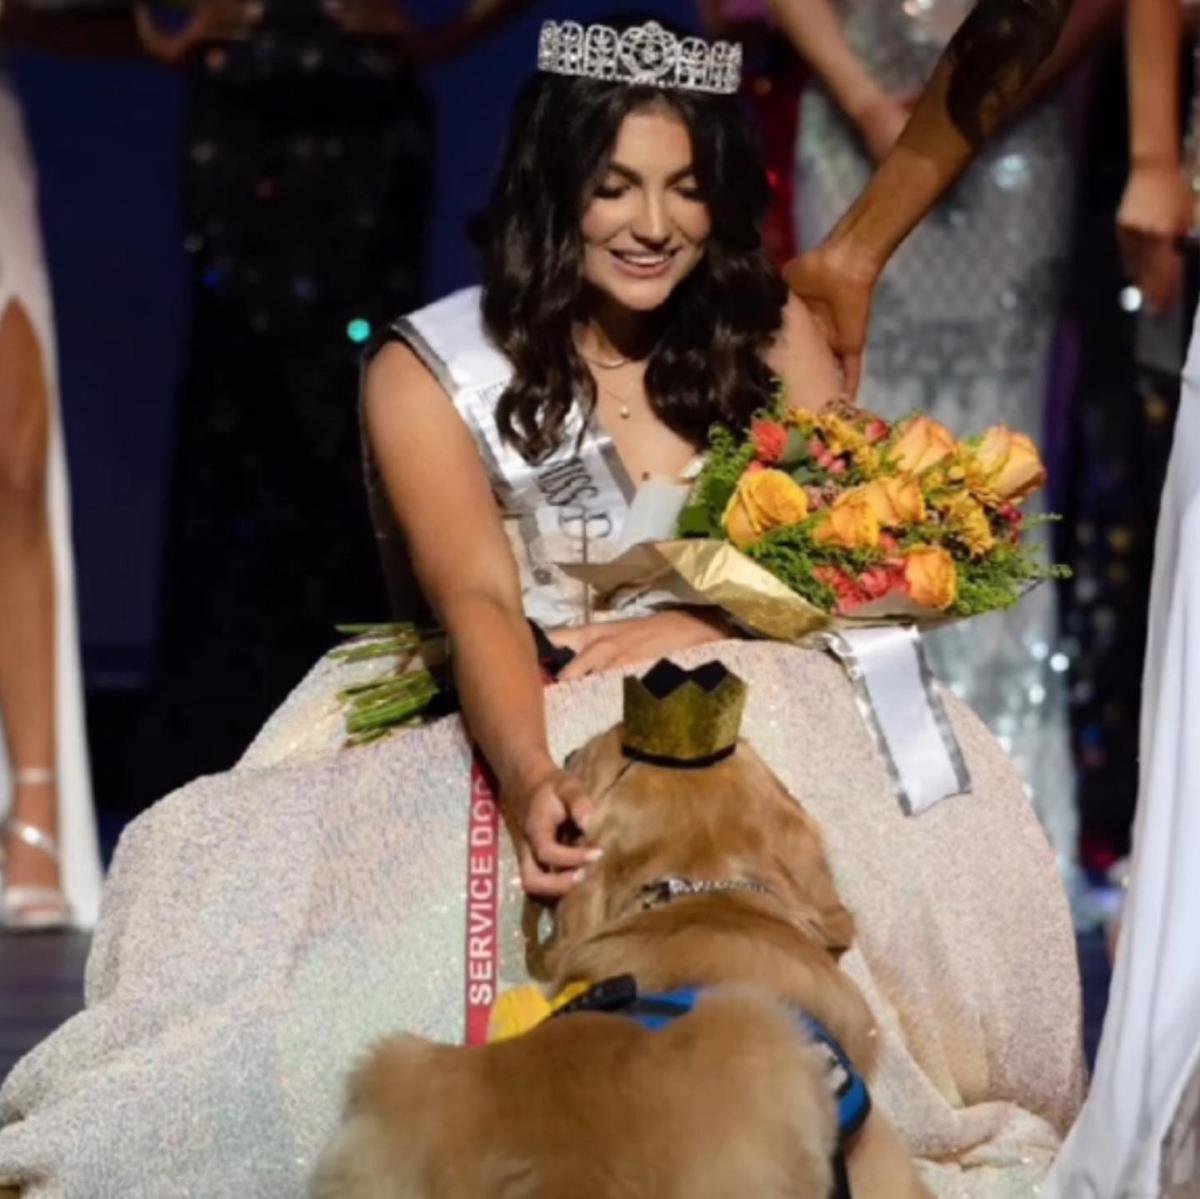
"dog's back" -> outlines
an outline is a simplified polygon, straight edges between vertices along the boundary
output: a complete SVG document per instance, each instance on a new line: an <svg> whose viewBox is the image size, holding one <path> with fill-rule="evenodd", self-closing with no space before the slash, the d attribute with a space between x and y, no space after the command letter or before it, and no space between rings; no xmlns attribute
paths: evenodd
<svg viewBox="0 0 1200 1199"><path fill-rule="evenodd" d="M675 1199L727 1199L742 1194L764 1199L826 1199L832 1187L830 1160L836 1137L836 1110L824 1085L822 1063L792 1015L762 991L732 987L713 989L691 1013L660 1032L649 1032L625 1017L581 1014L550 1021L517 1040L477 1049L436 1046L410 1036L383 1044L354 1078L346 1123L322 1160L313 1191L314 1199Z"/></svg>

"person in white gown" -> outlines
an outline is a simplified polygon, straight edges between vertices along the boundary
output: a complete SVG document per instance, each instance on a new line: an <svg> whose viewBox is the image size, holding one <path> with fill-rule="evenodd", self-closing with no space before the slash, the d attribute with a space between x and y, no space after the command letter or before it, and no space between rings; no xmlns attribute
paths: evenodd
<svg viewBox="0 0 1200 1199"><path fill-rule="evenodd" d="M94 924L99 902L101 873L87 757L77 635L66 464L59 415L54 324L37 209L35 169L25 135L19 102L0 65L0 613L0 882L0 929L35 929Z"/></svg>
<svg viewBox="0 0 1200 1199"><path fill-rule="evenodd" d="M564 50L562 26L544 30L539 74L520 96L492 198L480 223L484 283L399 320L367 370L363 401L376 499L386 501L388 548L401 547L450 642L464 714L348 749L335 692L387 664L319 664L274 716L234 771L196 781L144 813L121 838L88 968L87 1008L17 1066L0 1093L0 1183L30 1199L200 1193L269 1198L300 1193L336 1118L347 1069L377 1036L400 1029L451 1041L468 1037L499 986L526 981L520 922L523 892L547 898L569 889L588 857L557 834L587 820L590 801L558 766L566 753L619 718L620 674L668 653L685 666L718 656L750 684L744 734L824 829L840 893L856 917L858 939L841 961L869 999L879 1025L881 1064L872 1086L939 1197L1023 1194L1042 1176L1078 1107L1082 1081L1079 988L1069 914L1052 856L1009 759L964 704L943 697L975 786L915 816L904 815L842 667L816 649L740 641L714 612L658 607L652 594L586 621L580 589L557 564L616 552L638 478L681 473L717 416L741 426L783 379L794 403L815 408L839 389L835 365L808 315L761 253L760 226L769 191L735 96L736 74L727 48L702 47L703 71L657 26L626 27L628 57L591 60ZM576 654L556 685L543 691L528 615ZM465 730L495 769L510 844ZM658 75L630 77L645 53Z"/></svg>
<svg viewBox="0 0 1200 1199"><path fill-rule="evenodd" d="M1140 780L1129 882L1107 1013L1088 1100L1047 1182L1046 1194L1054 1199L1180 1199L1200 1193L1200 961L1194 932L1200 915L1200 872L1195 868L1200 839L1200 757L1195 731L1200 727L1200 383L1200 322L1194 325L1156 537L1140 735ZM1128 269L1150 310L1162 312L1177 300L1183 268L1179 240L1193 225L1192 198L1181 163L1178 118L1180 0L1131 0L1129 30L1132 170L1119 215L1120 237Z"/></svg>

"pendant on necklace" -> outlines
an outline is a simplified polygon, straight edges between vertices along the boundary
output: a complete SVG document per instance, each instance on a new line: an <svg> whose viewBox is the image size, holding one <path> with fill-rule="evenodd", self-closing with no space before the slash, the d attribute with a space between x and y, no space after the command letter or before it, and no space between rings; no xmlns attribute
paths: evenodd
<svg viewBox="0 0 1200 1199"><path fill-rule="evenodd" d="M619 410L619 414L622 419L626 420L630 418L631 414L629 407L626 405L622 404Z"/></svg>

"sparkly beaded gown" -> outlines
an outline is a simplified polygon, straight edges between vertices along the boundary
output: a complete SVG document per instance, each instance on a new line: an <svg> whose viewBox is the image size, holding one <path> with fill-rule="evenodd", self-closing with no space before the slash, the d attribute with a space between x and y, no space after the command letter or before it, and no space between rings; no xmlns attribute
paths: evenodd
<svg viewBox="0 0 1200 1199"><path fill-rule="evenodd" d="M340 31L316 0L267 0L261 21L245 41L211 43L187 66L188 126L183 172L185 244L192 270L191 325L179 409L164 584L164 623L153 700L142 736L145 801L196 775L229 766L312 660L336 641L335 623L369 618L384 608L362 495L358 427L352 403L361 337L421 301L432 175L433 120L429 98L394 39Z"/></svg>
<svg viewBox="0 0 1200 1199"><path fill-rule="evenodd" d="M900 247L875 291L860 402L892 419L920 408L963 436L1001 422L1042 442L1050 354L1066 257L1073 181L1062 108L1048 101L986 147L952 192ZM930 637L931 656L938 675L982 717L1013 757L1064 868L1075 859L1077 827L1073 772L1069 748L1065 653L1060 650L1055 592L1045 585L1026 598L1014 613L986 616ZM877 80L895 97L917 95L958 24L972 7L970 0L839 0L847 40ZM866 184L872 166L854 129L825 91L814 84L803 96L797 147L797 223L801 245L812 246L824 236Z"/></svg>
<svg viewBox="0 0 1200 1199"><path fill-rule="evenodd" d="M310 671L231 772L197 780L157 804L129 827L118 848L87 973L87 1008L18 1065L0 1093L0 1184L21 1184L26 1199L78 1194L100 1199L196 1194L268 1199L299 1195L337 1116L347 1070L377 1037L401 1029L452 1042L463 1039L481 992L526 981L515 860L502 836L497 871L489 876L470 746L455 716L354 749L346 749L336 690L381 662L346 667L325 661ZM974 779L974 793L943 801L917 818L903 815L843 668L821 652L793 646L730 641L679 654L686 666L717 656L750 684L743 733L824 829L839 891L858 922L858 937L841 962L871 1003L882 1037L874 1094L910 1146L932 1191L946 1197L1025 1195L1046 1169L1078 1107L1082 1080L1079 990L1070 918L1052 856L1010 762L973 713L950 695L945 703ZM579 590L554 565L576 551L572 493L589 488L592 556L614 552L632 489L608 436L576 414L562 449L533 468L497 439L492 411L511 369L481 332L477 291L457 294L395 326L445 386L476 441L519 559L526 608L546 625L579 619ZM621 717L619 671L547 689L551 749L559 758Z"/></svg>

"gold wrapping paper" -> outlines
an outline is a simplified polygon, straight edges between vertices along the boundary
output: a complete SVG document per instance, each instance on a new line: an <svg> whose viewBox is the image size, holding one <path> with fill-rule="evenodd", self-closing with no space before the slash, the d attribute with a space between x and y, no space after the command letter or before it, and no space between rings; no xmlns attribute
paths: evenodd
<svg viewBox="0 0 1200 1199"><path fill-rule="evenodd" d="M859 607L852 617L834 616L819 609L792 591L785 584L727 542L711 539L681 539L636 545L608 563L560 565L565 574L591 585L602 602L622 592L640 593L651 588L672 592L682 603L707 604L720 607L749 631L772 639L796 642L817 631L870 627L898 623L914 623L926 628L946 621L946 614L919 607L900 595L887 597Z"/></svg>

